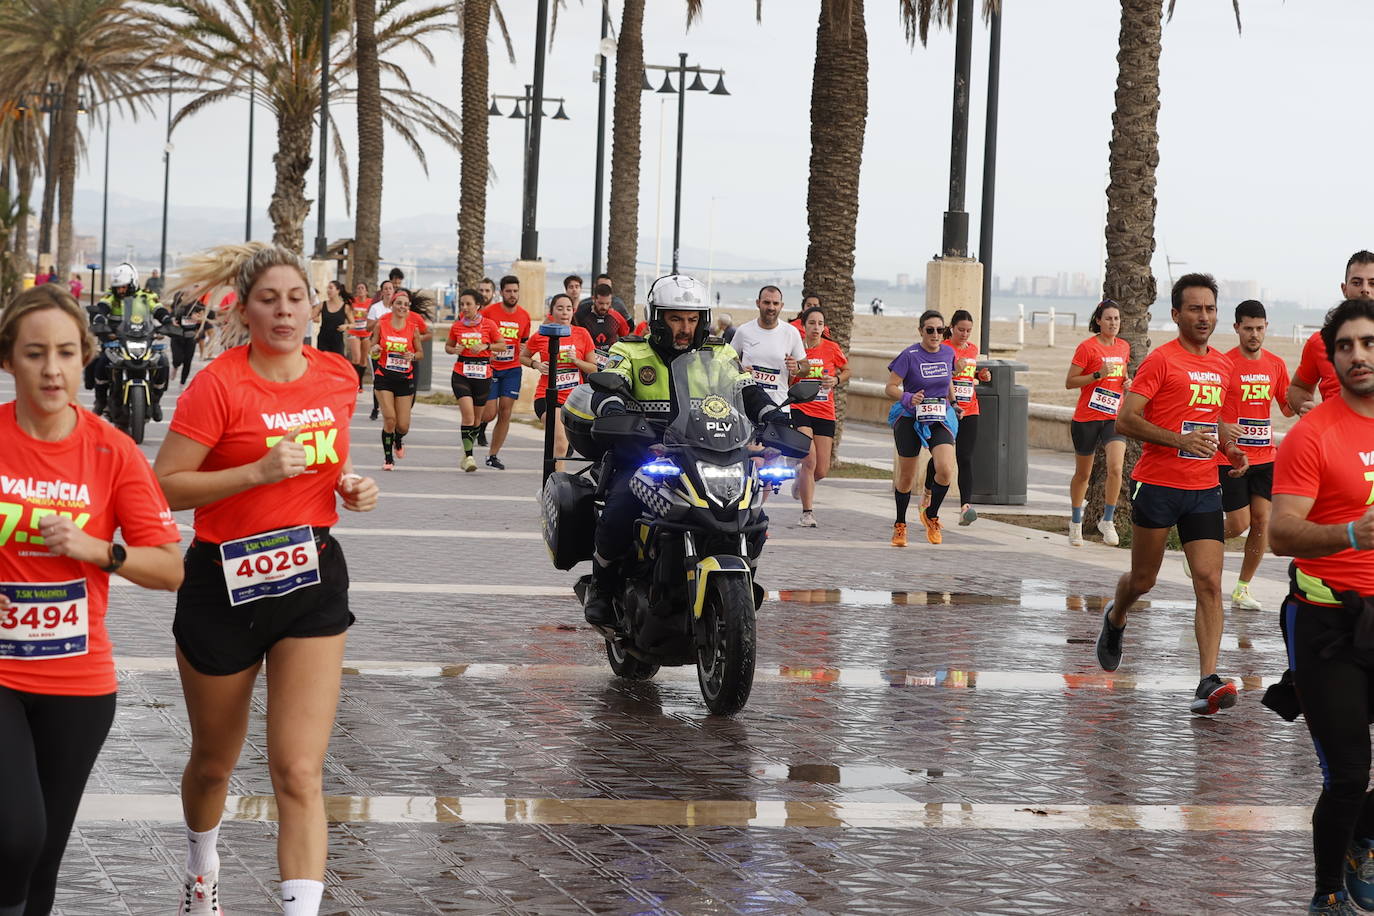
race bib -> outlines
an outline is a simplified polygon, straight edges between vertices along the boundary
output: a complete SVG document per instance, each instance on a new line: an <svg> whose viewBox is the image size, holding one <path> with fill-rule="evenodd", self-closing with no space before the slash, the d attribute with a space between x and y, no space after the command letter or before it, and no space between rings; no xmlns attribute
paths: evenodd
<svg viewBox="0 0 1374 916"><path fill-rule="evenodd" d="M404 372L408 370L410 365L409 361L403 354L394 352L387 352L385 359L384 367L387 371Z"/></svg>
<svg viewBox="0 0 1374 916"><path fill-rule="evenodd" d="M367 329L367 321L365 317L356 318L352 323L352 329L357 332L361 332L365 333Z"/></svg>
<svg viewBox="0 0 1374 916"><path fill-rule="evenodd" d="M751 370L754 381L763 388L771 390L777 390L779 386L779 380L781 373L781 369L755 366Z"/></svg>
<svg viewBox="0 0 1374 916"><path fill-rule="evenodd" d="M320 582L319 557L311 526L299 526L259 534L221 544L220 549L224 576L231 605L236 606L267 597L278 597Z"/></svg>
<svg viewBox="0 0 1374 916"><path fill-rule="evenodd" d="M594 361L599 370L604 369L609 359L609 354L607 351L600 349L593 350Z"/></svg>
<svg viewBox="0 0 1374 916"><path fill-rule="evenodd" d="M1237 444L1242 446L1255 447L1269 447L1272 443L1272 428L1270 419L1253 419L1239 418L1239 425L1240 429Z"/></svg>
<svg viewBox="0 0 1374 916"><path fill-rule="evenodd" d="M1181 425L1181 433L1185 435L1192 431L1199 429L1212 434L1215 438L1218 432L1218 424L1198 421L1188 421L1184 420ZM1177 454L1181 458L1193 460L1199 460L1212 461L1212 457L1204 458L1188 453L1182 450L1178 450Z"/></svg>
<svg viewBox="0 0 1374 916"><path fill-rule="evenodd" d="M0 613L0 658L19 659L53 659L84 655L88 652L89 621L86 580L78 579L63 583L0 583L0 593L9 598L12 607Z"/></svg>
<svg viewBox="0 0 1374 916"><path fill-rule="evenodd" d="M486 361L462 361L462 375L467 378L476 379L487 379L488 365Z"/></svg>
<svg viewBox="0 0 1374 916"><path fill-rule="evenodd" d="M924 398L917 406L916 419L922 421L944 421L947 416L947 401L943 398Z"/></svg>
<svg viewBox="0 0 1374 916"><path fill-rule="evenodd" d="M581 381L581 376L580 371L573 369L571 370L560 370L556 372L555 379L555 385L558 390L563 390L577 387Z"/></svg>
<svg viewBox="0 0 1374 916"><path fill-rule="evenodd" d="M1118 412L1122 395L1118 392L1100 387L1094 389L1088 403L1090 408L1114 417Z"/></svg>
<svg viewBox="0 0 1374 916"><path fill-rule="evenodd" d="M952 383L952 388L954 400L957 404L967 404L972 402L974 395L974 384L971 380L965 379L954 379Z"/></svg>
<svg viewBox="0 0 1374 916"><path fill-rule="evenodd" d="M512 361L515 357L514 345L507 344L504 348L494 351L492 358L497 361Z"/></svg>

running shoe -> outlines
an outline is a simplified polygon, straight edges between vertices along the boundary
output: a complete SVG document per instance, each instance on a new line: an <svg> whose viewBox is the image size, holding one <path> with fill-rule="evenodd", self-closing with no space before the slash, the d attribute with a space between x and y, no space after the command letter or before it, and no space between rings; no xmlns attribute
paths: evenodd
<svg viewBox="0 0 1374 916"><path fill-rule="evenodd" d="M390 471L394 470L394 463L391 461L384 461L382 466L382 470L386 471Z"/></svg>
<svg viewBox="0 0 1374 916"><path fill-rule="evenodd" d="M1347 852L1344 874L1344 879L1347 892L1356 905L1366 910L1374 910L1374 840L1365 839L1356 842Z"/></svg>
<svg viewBox="0 0 1374 916"><path fill-rule="evenodd" d="M1082 531L1082 522L1070 522L1069 527L1069 545L1075 547L1081 547L1084 543Z"/></svg>
<svg viewBox="0 0 1374 916"><path fill-rule="evenodd" d="M926 529L927 540L933 545L938 545L942 543L942 527L938 518L932 518L927 515L925 509L921 509L919 513L919 517Z"/></svg>
<svg viewBox="0 0 1374 916"><path fill-rule="evenodd" d="M978 519L978 515L975 509L970 505L965 505L960 513L958 525L963 526L968 526Z"/></svg>
<svg viewBox="0 0 1374 916"><path fill-rule="evenodd" d="M891 540L891 545L895 547L904 547L908 546L907 533L907 523L898 522L893 525L893 532Z"/></svg>
<svg viewBox="0 0 1374 916"><path fill-rule="evenodd" d="M476 444L482 447L488 447L488 442L484 426L478 430L476 437Z"/></svg>
<svg viewBox="0 0 1374 916"><path fill-rule="evenodd" d="M485 462L487 466L499 470L506 470L505 465L497 455L489 455Z"/></svg>
<svg viewBox="0 0 1374 916"><path fill-rule="evenodd" d="M1262 610L1262 606L1260 602L1251 595L1248 583L1244 585L1238 583L1231 593L1231 603L1233 607L1249 610Z"/></svg>
<svg viewBox="0 0 1374 916"><path fill-rule="evenodd" d="M465 472L475 472L478 466L473 456L469 455L466 455L463 460L461 466Z"/></svg>
<svg viewBox="0 0 1374 916"><path fill-rule="evenodd" d="M813 511L809 510L805 510L801 514L799 525L801 527L815 528L818 527Z"/></svg>
<svg viewBox="0 0 1374 916"><path fill-rule="evenodd" d="M375 421L378 419L379 413L379 408L374 408L370 413L370 420Z"/></svg>
<svg viewBox="0 0 1374 916"><path fill-rule="evenodd" d="M394 455L397 460L402 460L405 456L405 450L404 445L398 442L395 447Z"/></svg>
<svg viewBox="0 0 1374 916"><path fill-rule="evenodd" d="M1102 535L1104 544L1108 546L1119 546L1120 539L1114 522L1100 519L1097 526L1099 533Z"/></svg>
<svg viewBox="0 0 1374 916"><path fill-rule="evenodd" d="M1318 894L1312 899L1307 912L1311 914L1323 914L1323 916L1358 916L1365 911L1355 905L1345 891L1328 894Z"/></svg>
<svg viewBox="0 0 1374 916"><path fill-rule="evenodd" d="M1201 680L1190 707L1191 712L1200 715L1212 715L1221 710L1233 707L1237 701L1237 693L1233 684L1223 680L1215 674L1211 674Z"/></svg>
<svg viewBox="0 0 1374 916"><path fill-rule="evenodd" d="M187 875L183 883L183 894L179 914L211 914L211 916L223 916L224 912L218 898L218 873L213 873L207 876L198 876Z"/></svg>
<svg viewBox="0 0 1374 916"><path fill-rule="evenodd" d="M1099 664L1104 670L1109 672L1117 670L1122 660L1123 650L1122 642L1125 626L1117 627L1110 623L1109 615L1114 605L1114 601L1109 601L1104 609L1102 625L1096 644L1096 653Z"/></svg>

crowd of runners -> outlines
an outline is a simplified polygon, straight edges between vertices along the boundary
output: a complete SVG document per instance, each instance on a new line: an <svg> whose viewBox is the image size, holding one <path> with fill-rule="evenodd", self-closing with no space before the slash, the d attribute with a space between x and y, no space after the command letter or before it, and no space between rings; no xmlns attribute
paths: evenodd
<svg viewBox="0 0 1374 916"><path fill-rule="evenodd" d="M330 532L341 510L368 512L378 503L378 483L353 471L350 425L369 378L384 472L401 462L433 316L397 270L372 293L366 283L312 292L306 265L283 248L254 244L217 248L191 260L177 278L172 323L185 329L175 354L184 390L152 467L127 437L76 404L76 390L96 351L85 313L66 291L51 283L21 293L0 315L0 363L15 378L15 400L0 407L5 442L0 468L9 480L0 545L0 735L15 752L0 755L0 916L49 912L67 838L89 773L113 721L116 682L106 623L110 575L177 594L172 635L192 736L180 787L187 840L181 913L219 913L217 840L228 784L247 732L250 699L260 670L267 672L269 765L281 827L277 844L284 912L313 915L321 900L327 851L321 770L337 705L346 631L352 623L345 558ZM1095 461L1104 461L1103 542L1120 544L1118 508L1128 438L1142 448L1128 481L1130 557L1102 614L1095 659L1109 673L1123 664L1132 612L1155 585L1171 532L1177 532L1193 587L1200 681L1188 709L1209 716L1237 704L1237 688L1217 671L1224 616L1224 541L1247 535L1229 605L1260 611L1250 587L1266 551L1295 557L1281 617L1289 670L1264 701L1289 718L1304 715L1322 768L1323 786L1313 819L1316 889L1309 912L1348 914L1374 907L1374 806L1368 793L1374 648L1374 253L1359 251L1347 262L1341 302L1307 343L1294 374L1264 344L1268 322L1264 305L1251 299L1234 306L1235 347L1212 347L1219 318L1216 283L1208 274L1185 274L1169 291L1177 336L1134 361L1116 302L1100 302L1068 367L1064 388L1079 392L1071 423L1070 546L1082 547L1086 496ZM556 456L570 454L561 416L544 412L550 385L560 405L622 342L636 342L646 330L603 274L583 294L583 279L574 275L531 316L515 275L461 290L446 339L461 470L506 469L500 457L529 368L537 422L553 425ZM885 388L894 449L892 547L907 548L911 502L929 545L943 544L945 517L973 525L979 382L987 382L969 311L929 311L917 321L917 341L890 360ZM779 287L764 286L751 321L718 324L752 383L777 406L798 379L820 380L817 398L791 407L790 423L813 441L793 487L801 527L817 528L817 486L830 473L837 420L834 393L851 378L847 355L829 330L825 302L809 292L789 321ZM223 350L187 383L190 362L212 319ZM194 534L182 558L173 511L194 509ZM1281 442L1274 432L1274 408L1301 418Z"/></svg>

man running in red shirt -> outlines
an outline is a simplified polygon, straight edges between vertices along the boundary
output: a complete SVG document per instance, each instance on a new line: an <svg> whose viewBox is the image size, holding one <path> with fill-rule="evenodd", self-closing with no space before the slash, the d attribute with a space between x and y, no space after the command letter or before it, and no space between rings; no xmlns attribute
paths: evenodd
<svg viewBox="0 0 1374 916"><path fill-rule="evenodd" d="M1310 336L1303 349L1298 367L1290 385L1287 404L1299 414L1304 414L1315 405L1314 392L1319 390L1323 400L1331 400L1339 396L1340 386L1319 330ZM1353 254L1347 262L1345 281L1340 286L1345 300L1374 298L1374 251L1360 250Z"/></svg>
<svg viewBox="0 0 1374 916"><path fill-rule="evenodd" d="M1244 475L1249 458L1235 444L1235 427L1222 422L1222 411L1232 372L1230 360L1207 344L1217 324L1217 286L1211 275L1191 273L1179 278L1171 292L1172 316L1179 329L1178 337L1151 352L1141 363L1130 391L1124 396L1116 422L1118 432L1143 442L1142 454L1132 473L1132 529L1131 568L1117 583L1114 599L1107 603L1097 644L1097 659L1104 670L1115 671L1122 659L1122 638L1131 607L1153 588L1165 551L1169 528L1176 526L1191 570L1196 599L1195 632L1199 653L1201 679L1189 710L1205 716L1236 704L1236 688L1216 674L1224 618L1220 586L1223 561L1223 510L1214 456L1224 450L1232 463L1231 476Z"/></svg>
<svg viewBox="0 0 1374 916"><path fill-rule="evenodd" d="M1237 445L1246 453L1250 467L1242 477L1231 476L1231 464L1222 453L1217 454L1218 481L1222 489L1222 503L1225 514L1225 537L1237 537L1249 527L1239 579L1230 596L1232 606L1249 610L1262 610L1261 604L1249 593L1249 584L1258 569L1266 547L1271 501L1275 450L1271 417L1272 404L1277 403L1285 416L1294 414L1287 402L1289 376L1283 359L1262 347L1268 324L1264 305L1256 300L1245 300L1236 307L1234 325L1240 345L1225 354L1234 368L1223 411L1223 420L1238 425Z"/></svg>

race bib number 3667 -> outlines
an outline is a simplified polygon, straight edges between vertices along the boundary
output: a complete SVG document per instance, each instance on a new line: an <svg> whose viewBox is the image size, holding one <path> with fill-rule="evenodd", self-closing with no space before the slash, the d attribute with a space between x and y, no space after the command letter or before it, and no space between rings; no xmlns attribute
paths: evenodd
<svg viewBox="0 0 1374 916"><path fill-rule="evenodd" d="M310 526L299 526L254 535L220 545L224 576L231 605L235 606L268 597L278 597L320 582L319 555Z"/></svg>
<svg viewBox="0 0 1374 916"><path fill-rule="evenodd" d="M86 583L84 579L61 583L0 583L0 593L8 597L12 605L0 614L0 658L41 660L85 655L88 650L89 618Z"/></svg>

